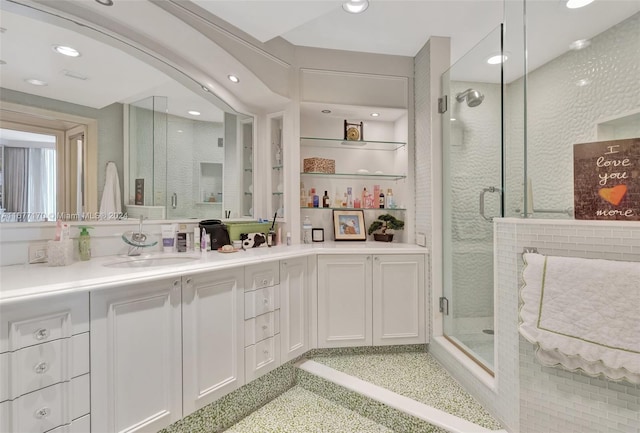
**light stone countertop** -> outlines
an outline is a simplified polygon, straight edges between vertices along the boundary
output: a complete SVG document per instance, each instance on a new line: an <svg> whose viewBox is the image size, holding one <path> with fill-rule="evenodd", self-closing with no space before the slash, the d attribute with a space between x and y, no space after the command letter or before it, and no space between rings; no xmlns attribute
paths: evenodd
<svg viewBox="0 0 640 433"><path fill-rule="evenodd" d="M194 257L193 261L177 264L150 267L130 268L118 268L103 266L109 263L134 259L123 255L98 257L87 261L77 261L68 266L51 267L46 264L16 265L0 267L0 304L10 303L65 293L74 293L105 289L130 284L134 284L183 275L224 269L252 264L297 257L322 254L426 254L428 249L412 244L373 242L326 242L314 244L255 248L250 250L241 250L235 253L222 253L215 251L203 253L155 253L137 257Z"/></svg>

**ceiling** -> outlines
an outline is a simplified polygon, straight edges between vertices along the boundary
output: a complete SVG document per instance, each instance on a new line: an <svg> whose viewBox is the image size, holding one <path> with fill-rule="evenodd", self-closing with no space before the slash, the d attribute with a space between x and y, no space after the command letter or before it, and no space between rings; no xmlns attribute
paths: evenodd
<svg viewBox="0 0 640 433"><path fill-rule="evenodd" d="M367 11L357 15L346 13L342 8L343 1L329 0L251 0L191 0L196 4L263 42L280 36L294 45L415 57L431 36L451 37L451 59L453 64L504 20L504 2L499 0L371 0ZM592 37L640 10L640 0L599 0L581 9L567 9L563 0L528 0L527 7L529 62L531 70L566 52L571 41ZM514 0L505 0L514 4Z"/></svg>
<svg viewBox="0 0 640 433"><path fill-rule="evenodd" d="M499 38L490 43L477 44L488 34L496 34L495 30L503 18L503 0L412 0L370 0L370 7L359 16L342 11L342 1L330 0L191 0L196 4L263 42L280 36L294 45L414 57L431 36L450 36L452 63L462 59L457 70L464 70L480 82L478 65L488 70L486 81L491 81L497 74L485 64L483 50L495 50ZM0 83L2 87L97 108L101 108L114 102L132 102L153 95L169 96L169 113L189 118L186 112L194 109L201 112L200 120L222 121L222 112L208 100L197 95L152 67L108 45L71 31L3 10L0 23L5 30L0 37L2 61ZM597 0L589 6L575 10L568 10L561 0L529 0L527 4L528 52L530 70L564 53L573 40L592 37L639 11L640 1L626 0ZM105 8L90 0L82 0L83 7L104 11L105 15L123 22L137 21L140 31L148 32L162 25L169 29L174 22L163 21L162 11L143 0L115 0L117 7ZM158 43L188 43L195 49L205 47L208 42L201 34L193 33L181 35L164 32ZM52 43L72 44L83 53L79 58L65 58L51 50ZM244 79L241 86L248 88L250 97L260 99L260 89ZM23 80L28 77L39 78L51 84L38 89ZM223 92L234 92L233 84L226 84L226 68L218 82L224 84ZM505 50L519 52L522 41L515 41ZM221 52L216 54L219 65L226 61ZM478 47L472 56L464 56L474 45ZM520 4L507 0L509 6Z"/></svg>

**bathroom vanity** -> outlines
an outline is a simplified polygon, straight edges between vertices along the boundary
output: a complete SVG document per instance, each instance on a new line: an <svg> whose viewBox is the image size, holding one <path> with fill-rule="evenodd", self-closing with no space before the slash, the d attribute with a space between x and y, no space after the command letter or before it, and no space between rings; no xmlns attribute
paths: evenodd
<svg viewBox="0 0 640 433"><path fill-rule="evenodd" d="M147 258L152 265L129 265L130 259L122 257L103 257L59 268L42 265L11 266L2 268L0 298L0 398L0 431L106 432L117 431L158 431L285 363L300 356L312 348L426 343L426 249L412 245L359 243L327 243L319 247L303 245L262 248L230 254L214 252L194 255L158 255Z"/></svg>

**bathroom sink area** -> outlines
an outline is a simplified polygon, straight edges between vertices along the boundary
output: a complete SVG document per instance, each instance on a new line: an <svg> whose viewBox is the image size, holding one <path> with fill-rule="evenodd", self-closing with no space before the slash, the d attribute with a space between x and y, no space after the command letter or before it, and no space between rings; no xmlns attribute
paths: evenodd
<svg viewBox="0 0 640 433"><path fill-rule="evenodd" d="M167 257L139 257L123 258L103 264L103 266L111 268L141 268L156 267L168 265L185 264L199 259L199 257L194 257L190 256L180 257L173 256Z"/></svg>

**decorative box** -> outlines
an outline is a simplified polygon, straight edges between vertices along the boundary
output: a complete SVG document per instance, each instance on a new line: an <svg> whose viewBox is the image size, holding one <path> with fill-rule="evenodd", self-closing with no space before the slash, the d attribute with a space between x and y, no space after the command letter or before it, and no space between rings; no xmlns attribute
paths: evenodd
<svg viewBox="0 0 640 433"><path fill-rule="evenodd" d="M311 158L305 158L303 162L303 172L308 173L326 173L335 174L335 160L315 157Z"/></svg>

